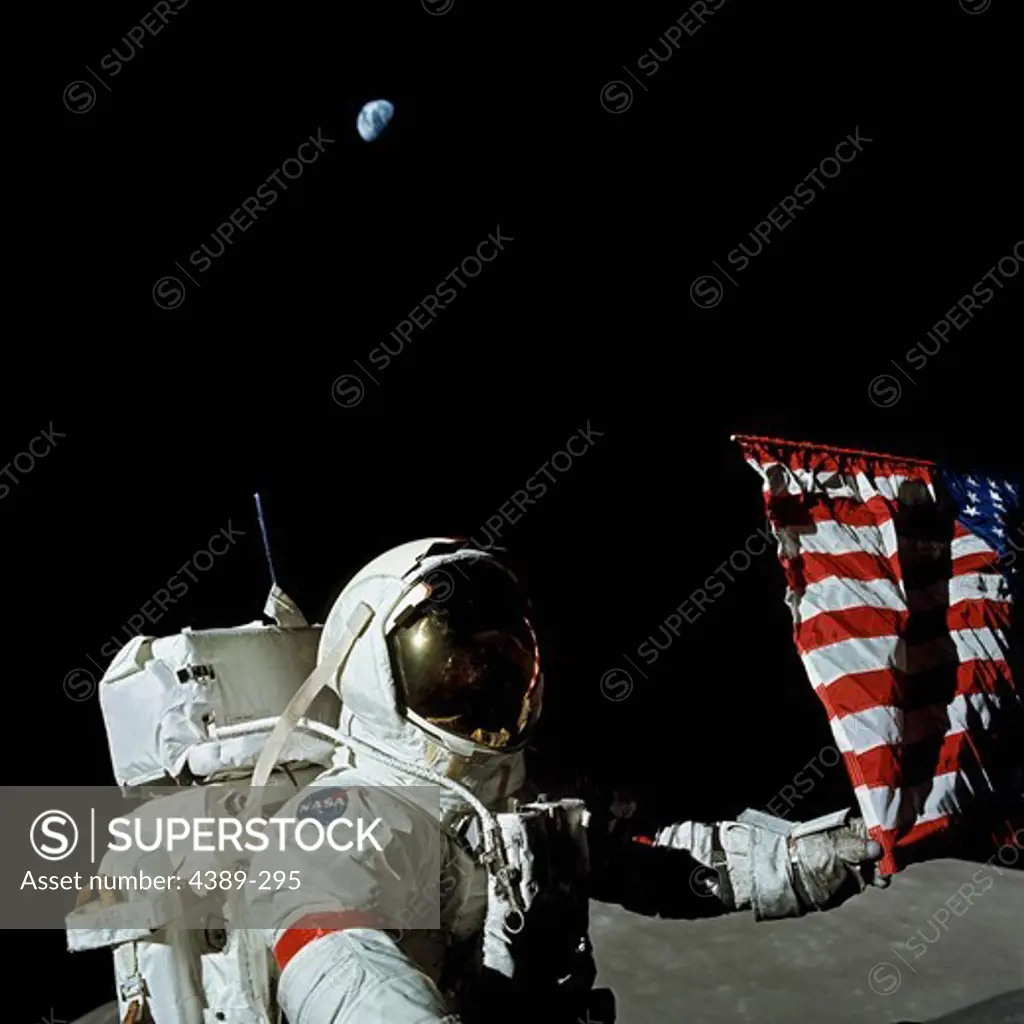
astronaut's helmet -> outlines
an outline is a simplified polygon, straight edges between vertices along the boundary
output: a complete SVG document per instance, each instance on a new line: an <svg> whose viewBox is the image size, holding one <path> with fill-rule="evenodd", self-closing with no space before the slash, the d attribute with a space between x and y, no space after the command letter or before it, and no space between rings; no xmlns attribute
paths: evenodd
<svg viewBox="0 0 1024 1024"><path fill-rule="evenodd" d="M541 712L543 687L538 646L527 600L516 579L492 557L452 562L435 568L413 584L392 609L383 627L397 693L407 719L423 728L496 751L512 751L525 745Z"/></svg>

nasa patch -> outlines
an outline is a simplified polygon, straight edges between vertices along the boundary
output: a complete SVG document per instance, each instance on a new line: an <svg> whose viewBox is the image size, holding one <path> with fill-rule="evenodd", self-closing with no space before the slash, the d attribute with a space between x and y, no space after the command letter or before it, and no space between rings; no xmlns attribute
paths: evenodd
<svg viewBox="0 0 1024 1024"><path fill-rule="evenodd" d="M344 815L349 803L349 799L345 790L340 788L325 788L319 789L302 800L297 810L297 819L313 818L324 824L328 823Z"/></svg>

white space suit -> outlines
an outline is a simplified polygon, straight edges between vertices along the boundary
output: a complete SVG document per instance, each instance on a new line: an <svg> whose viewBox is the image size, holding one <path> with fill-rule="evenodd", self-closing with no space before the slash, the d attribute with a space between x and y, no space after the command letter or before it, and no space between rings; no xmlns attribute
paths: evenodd
<svg viewBox="0 0 1024 1024"><path fill-rule="evenodd" d="M536 802L527 783L522 747L541 709L543 682L529 608L513 577L491 555L448 539L428 539L393 548L360 571L338 598L323 628L319 659L324 679L342 698L339 754L314 787L397 786L440 780L446 865L439 930L396 933L368 926L364 907L326 922L294 920L264 934L281 970L276 996L290 1024L424 1024L429 1021L521 1019L533 1011L554 1020L589 1019L595 974L586 927L591 872L614 870L615 853L601 831L587 829L590 814L578 801ZM695 915L750 908L758 918L781 917L824 908L865 884L856 866L880 853L846 812L797 827L764 816L713 825L682 823L663 828L652 844L675 852L677 889L689 893ZM593 1009L590 1019L610 1020L606 1010Z"/></svg>
<svg viewBox="0 0 1024 1024"><path fill-rule="evenodd" d="M594 827L604 808L586 809L580 800L545 801L528 784L522 751L540 712L543 692L541 665L528 604L513 576L491 555L446 538L433 538L402 545L376 558L352 579L333 606L320 637L316 668L279 719L252 777L262 785L291 742L291 730L308 727L308 709L324 685L342 697L333 764L280 813L298 812L321 794L364 786L440 785L443 856L439 928L399 932L376 921L373 906L348 905L344 913L309 915L283 904L277 927L242 929L226 949L235 951L234 976L253 972L253 964L271 963L271 984L213 1008L198 989L194 1005L176 1016L150 1001L155 1024L198 1024L202 1021L272 1024L279 1007L290 1024L423 1024L434 1022L522 1020L530 1012L555 1021L612 1020L607 994L595 993L587 910L597 877L614 878L618 855L646 852L618 828ZM862 824L843 813L797 827L751 812L738 822L670 824L651 837L652 852L668 862L675 892L697 917L749 908L757 918L783 917L832 906L866 884L858 866L881 853L865 836ZM160 963L144 984L158 990L197 970L182 956ZM305 896L316 902L316 887L330 891L332 880L321 859L304 871Z"/></svg>

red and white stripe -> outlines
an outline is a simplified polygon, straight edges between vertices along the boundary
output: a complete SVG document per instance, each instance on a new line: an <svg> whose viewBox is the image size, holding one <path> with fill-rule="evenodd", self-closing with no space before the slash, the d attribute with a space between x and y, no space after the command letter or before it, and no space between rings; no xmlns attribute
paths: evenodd
<svg viewBox="0 0 1024 1024"><path fill-rule="evenodd" d="M787 578L787 602L794 617L794 639L811 682L824 705L870 833L885 849L881 870L892 874L913 859L913 846L962 817L978 792L992 789L985 765L986 740L1003 706L1017 699L1006 655L1011 607L996 566L997 552L958 523L948 543L898 536L897 519L901 501L936 500L930 464L853 452L832 451L760 439L740 438L746 459L762 478L767 513L779 540L779 556ZM931 564L948 567L926 585L907 584Z"/></svg>

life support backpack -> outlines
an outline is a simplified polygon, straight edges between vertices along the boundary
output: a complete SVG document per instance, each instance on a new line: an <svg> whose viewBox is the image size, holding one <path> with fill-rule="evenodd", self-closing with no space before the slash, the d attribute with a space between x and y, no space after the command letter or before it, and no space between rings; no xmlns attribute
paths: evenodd
<svg viewBox="0 0 1024 1024"><path fill-rule="evenodd" d="M125 788L171 779L197 781L227 770L251 771L278 717L315 666L322 626L309 626L294 604L275 585L271 590L264 613L277 624L267 625L258 621L232 628L191 630L165 637L136 636L116 655L99 684L99 696L115 778ZM276 757L276 763L329 764L334 747L329 741L296 730ZM325 688L305 712L305 718L336 727L340 711L338 696Z"/></svg>

